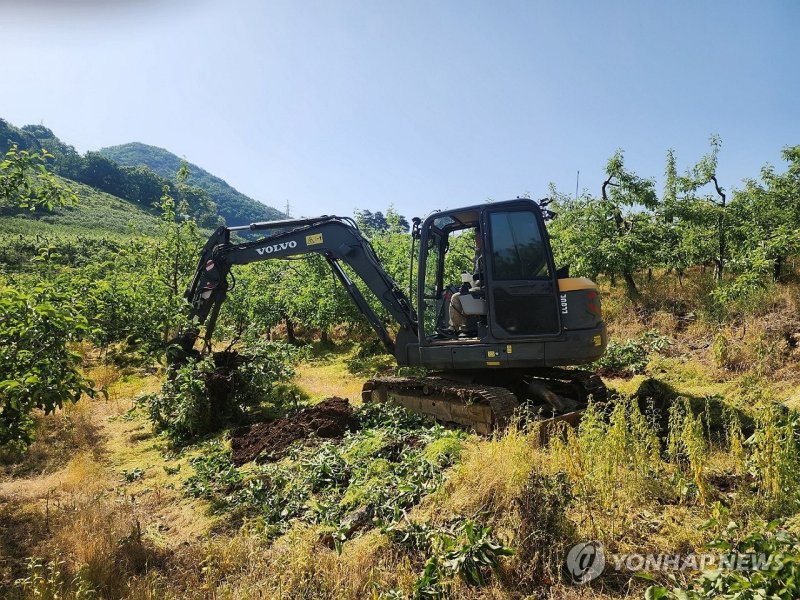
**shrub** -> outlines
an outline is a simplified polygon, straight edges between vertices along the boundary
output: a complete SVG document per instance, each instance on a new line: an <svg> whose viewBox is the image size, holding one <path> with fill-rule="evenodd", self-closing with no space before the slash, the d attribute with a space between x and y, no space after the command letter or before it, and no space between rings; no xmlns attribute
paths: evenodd
<svg viewBox="0 0 800 600"><path fill-rule="evenodd" d="M589 521L593 528L591 534L601 538L605 535L612 536L617 529L630 521L635 507L641 507L658 495L661 484L659 477L662 467L660 456L660 443L655 427L641 412L636 400L620 398L614 405L609 416L594 404L589 405L577 430L567 429L565 437L555 437L550 441L549 452L553 466L566 473L576 497L589 512Z"/></svg>
<svg viewBox="0 0 800 600"><path fill-rule="evenodd" d="M413 552L418 552L428 556L423 571L415 583L412 597L416 599L440 598L447 597L450 590L450 580L455 577L462 579L468 586L481 587L487 585L487 573L497 569L501 558L514 555L514 551L500 543L493 537L491 528L483 526L472 519L459 519L449 527L433 527L422 523L410 522L404 529L392 529L388 531L390 538Z"/></svg>
<svg viewBox="0 0 800 600"><path fill-rule="evenodd" d="M761 563L759 569L745 570L722 566L702 573L686 586L677 585L669 590L663 586L651 586L646 593L647 599L706 600L736 600L768 598L776 600L793 600L800 597L800 541L796 536L781 528L779 521L759 524L755 530L741 537L739 527L731 521L720 537L709 544L709 548L718 550L727 556L751 555Z"/></svg>
<svg viewBox="0 0 800 600"><path fill-rule="evenodd" d="M216 443L210 444L205 455L191 460L195 473L187 480L185 490L190 495L210 500L217 507L232 507L258 521L260 530L269 537L286 532L294 519L327 526L331 532L331 541L338 548L357 531L377 526L390 526L404 518L409 510L425 496L438 488L444 479L444 470L456 460L463 434L449 431L438 425L427 426L416 416L399 407L377 404L361 407L357 413L363 429L337 443L327 441L314 447L296 449L282 462L258 466L245 474L233 465L229 452Z"/></svg>
<svg viewBox="0 0 800 600"><path fill-rule="evenodd" d="M764 277L757 271L744 271L731 280L720 283L717 288L712 291L709 298L711 303L710 310L711 316L721 322L738 315L747 314L753 314L757 309L759 302L753 302L766 287Z"/></svg>
<svg viewBox="0 0 800 600"><path fill-rule="evenodd" d="M160 394L151 395L146 398L150 417L157 430L165 432L174 442L187 442L216 431L227 425L239 422L247 409L261 406L268 402L279 409L283 407L288 395L281 385L293 377L297 350L285 344L255 340L246 343L240 352L230 351L220 352L197 359L190 359L184 365L170 367Z"/></svg>
<svg viewBox="0 0 800 600"><path fill-rule="evenodd" d="M198 361L191 360L179 367L170 370L159 394L153 394L147 397L150 418L155 425L157 430L166 432L173 441L187 441L198 437L212 430L211 423L212 416L210 398L206 390L206 380L213 372L213 361L210 356Z"/></svg>
<svg viewBox="0 0 800 600"><path fill-rule="evenodd" d="M667 441L667 450L668 456L673 463L682 468L678 471L676 479L681 497L696 495L701 505L706 503L708 492L708 485L705 478L704 473L708 460L709 448L704 432L705 430L702 415L695 415L687 398L683 402L677 401L670 407L669 418L669 429Z"/></svg>
<svg viewBox="0 0 800 600"><path fill-rule="evenodd" d="M594 363L595 367L608 371L632 375L644 371L649 361L650 354L665 350L670 344L669 340L655 331L647 331L642 334L639 339L629 339L622 342L610 341L603 357Z"/></svg>
<svg viewBox="0 0 800 600"><path fill-rule="evenodd" d="M0 444L24 447L30 444L33 427L31 412L37 408L49 414L62 407L64 402L76 402L83 393L92 394L91 382L83 378L79 370L80 355L71 351L67 345L81 338L87 328L86 320L66 298L51 289L40 286L26 293L7 287L0 287Z"/></svg>

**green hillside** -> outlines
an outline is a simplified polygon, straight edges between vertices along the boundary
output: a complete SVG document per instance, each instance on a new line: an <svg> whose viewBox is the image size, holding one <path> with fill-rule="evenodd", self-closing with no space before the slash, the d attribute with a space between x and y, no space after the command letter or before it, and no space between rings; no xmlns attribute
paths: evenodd
<svg viewBox="0 0 800 600"><path fill-rule="evenodd" d="M227 223L233 225L262 220L273 220L285 217L283 213L243 194L231 186L224 180L189 162L190 177L189 183L206 191L217 205L220 215L224 217ZM183 159L165 149L137 142L124 144L100 149L102 155L113 160L121 165L132 167L143 165L148 167L162 177L173 181Z"/></svg>
<svg viewBox="0 0 800 600"><path fill-rule="evenodd" d="M159 221L158 217L134 204L75 181L65 180L66 184L75 191L78 197L78 203L74 206L66 206L57 208L52 211L40 210L33 212L22 210L7 210L0 212L0 230L9 233L37 233L44 234L52 229L54 225L78 235L96 233L118 236L139 235L151 235L156 233Z"/></svg>
<svg viewBox="0 0 800 600"><path fill-rule="evenodd" d="M72 146L58 138L53 131L42 125L28 125L17 127L0 118L0 156L14 144L21 150L35 152L48 151L52 156L47 168L57 175L123 201L115 210L124 212L127 206L139 213L155 214L154 207L158 203L166 186L173 197L185 199L188 204L188 213L195 218L201 227L212 228L217 226L221 217L229 224L235 224L277 219L283 216L279 211L241 194L221 179L194 165L190 165L190 185L177 186L176 174L182 160L165 150L141 144L129 144L100 151L89 151L82 155ZM100 218L98 223L107 223L107 219ZM110 220L118 221L119 214Z"/></svg>

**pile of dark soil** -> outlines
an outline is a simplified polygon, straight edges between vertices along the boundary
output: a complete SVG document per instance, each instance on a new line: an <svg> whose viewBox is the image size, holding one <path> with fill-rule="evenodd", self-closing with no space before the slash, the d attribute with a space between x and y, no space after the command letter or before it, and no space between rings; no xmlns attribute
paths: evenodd
<svg viewBox="0 0 800 600"><path fill-rule="evenodd" d="M233 462L238 466L258 458L265 461L276 460L284 456L292 443L315 436L319 438L340 438L348 431L353 432L359 429L360 425L347 399L332 397L310 407L306 408L291 416L255 424L236 433L231 442L233 453Z"/></svg>

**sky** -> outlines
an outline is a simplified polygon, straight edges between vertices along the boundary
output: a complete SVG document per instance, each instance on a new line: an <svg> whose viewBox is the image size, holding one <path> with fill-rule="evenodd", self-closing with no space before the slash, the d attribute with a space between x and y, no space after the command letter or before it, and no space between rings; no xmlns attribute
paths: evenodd
<svg viewBox="0 0 800 600"><path fill-rule="evenodd" d="M666 150L673 147L681 172L704 155L712 132L722 137L718 179L730 191L770 162L782 171L781 148L800 143L800 69L798 65L800 1L631 1L303 0L156 1L152 0L0 0L0 116L18 126L42 123L81 152L133 141L161 146L223 178L240 191L280 209L288 202L293 216L350 215L354 209L384 210L391 204L406 217L424 216L435 210L527 195L546 197L550 181L562 192L575 193L578 170L580 188L598 195L606 161L618 147L625 150L626 166L662 185Z"/></svg>

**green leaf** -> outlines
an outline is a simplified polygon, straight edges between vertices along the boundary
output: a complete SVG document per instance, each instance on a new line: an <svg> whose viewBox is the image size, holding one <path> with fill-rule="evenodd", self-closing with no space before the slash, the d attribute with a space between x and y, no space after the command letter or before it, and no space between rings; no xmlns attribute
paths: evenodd
<svg viewBox="0 0 800 600"><path fill-rule="evenodd" d="M650 586L645 593L645 600L661 600L668 597L668 593L667 589L662 586Z"/></svg>

